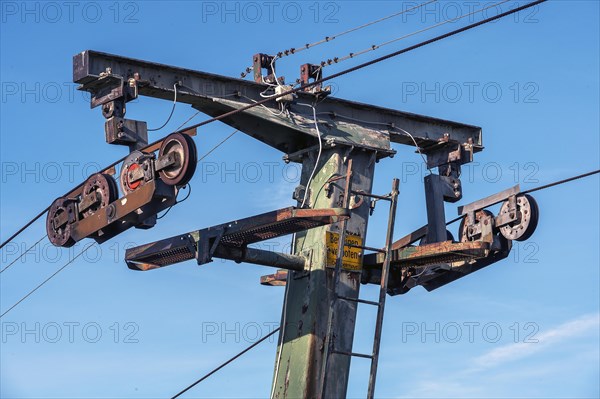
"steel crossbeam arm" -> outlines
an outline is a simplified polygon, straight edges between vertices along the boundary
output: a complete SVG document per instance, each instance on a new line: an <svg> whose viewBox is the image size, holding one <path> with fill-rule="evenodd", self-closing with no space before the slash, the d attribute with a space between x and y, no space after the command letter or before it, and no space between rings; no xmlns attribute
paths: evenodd
<svg viewBox="0 0 600 399"><path fill-rule="evenodd" d="M88 50L74 56L73 81L81 85L78 89L92 92L92 105L95 106L119 94L118 84L135 85L135 94L168 100L174 100L174 85L177 84L177 101L188 104L213 117L263 99L260 95L268 86L251 81ZM317 108L320 130L324 142L344 144L376 151L379 157L393 155L390 141L414 146L413 139L402 130L410 133L421 148L435 148L446 143L470 145L475 152L482 149L481 128L469 125L331 97L327 97L319 101ZM297 103L312 104L315 99L314 93L298 92L297 97L286 105L289 111L276 116L280 110L279 105L275 100L224 119L223 122L287 154L303 150L317 144L317 138L311 109Z"/></svg>

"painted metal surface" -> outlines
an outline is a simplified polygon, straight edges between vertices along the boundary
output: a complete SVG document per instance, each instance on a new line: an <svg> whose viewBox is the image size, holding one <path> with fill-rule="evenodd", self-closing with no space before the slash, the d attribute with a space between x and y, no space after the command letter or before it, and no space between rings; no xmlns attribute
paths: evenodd
<svg viewBox="0 0 600 399"><path fill-rule="evenodd" d="M259 94L264 91L266 86L255 82L203 72L87 50L74 56L73 81L82 85L81 89L93 92L95 82L109 71L112 76L122 77L124 82L133 79L137 84L137 94L170 100L174 97L174 84L178 83L178 101L190 104L208 115L216 116L262 99ZM319 120L323 127L321 133L324 140L377 150L379 157L394 154L389 141L414 146L413 140L400 129L410 132L421 147L427 147L449 141L461 144L472 144L476 152L482 149L481 128L474 126L331 97L326 97L319 102ZM312 115L306 113L306 107L290 104L289 109L293 117L276 116L271 113L279 111L277 101L266 107L255 107L232 117L224 118L224 122L261 141L286 153L293 153L317 143L316 134L312 128ZM311 104L316 96L302 91L295 102Z"/></svg>
<svg viewBox="0 0 600 399"><path fill-rule="evenodd" d="M166 266L192 259L196 259L199 264L209 263L215 257L250 263L296 270L304 270L305 258L301 256L283 254L247 247L251 244L340 221L349 217L348 211L340 208L318 209L298 209L290 207L214 226L128 249L126 253L126 261L130 269L144 271Z"/></svg>
<svg viewBox="0 0 600 399"><path fill-rule="evenodd" d="M331 356L325 394L321 395L323 371L323 354L334 284L331 269L326 267L327 262L326 231L340 233L340 225L335 224L296 234L295 255L305 254L310 262L306 272L289 272L286 300L282 314L282 329L277 353L273 393L275 398L318 397L346 397L350 359L346 356ZM343 190L343 181L331 184L330 196L324 187L333 176L345 175L348 158L353 160L353 188L370 194L376 157L373 152L355 150L350 152L347 148L338 147L324 150L312 181L309 186L309 207L316 208L338 206ZM345 301L336 301L333 311L333 332L336 348L341 351L352 351L357 303ZM347 233L366 239L367 224L370 210L369 201L364 201L351 212L351 217L347 221ZM343 270L340 274L339 295L357 299L360 287L360 273ZM316 162L316 152L311 152L304 158L300 185L306 185Z"/></svg>

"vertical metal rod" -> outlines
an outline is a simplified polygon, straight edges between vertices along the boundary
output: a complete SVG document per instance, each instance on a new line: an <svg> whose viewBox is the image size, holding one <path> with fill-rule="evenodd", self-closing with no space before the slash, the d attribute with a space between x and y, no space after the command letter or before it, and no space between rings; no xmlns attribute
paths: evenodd
<svg viewBox="0 0 600 399"><path fill-rule="evenodd" d="M392 247L395 219L397 204L397 200L399 192L399 179L393 179L392 188L386 243L386 253L384 262L382 266L379 301L379 305L377 313L375 334L373 348L373 356L371 361L371 365L368 390L367 399L374 399L374 394L379 353L382 329L385 303L387 292L388 281Z"/></svg>
<svg viewBox="0 0 600 399"><path fill-rule="evenodd" d="M334 281L333 288L333 293L330 305L324 349L323 365L321 375L321 398L325 397L326 383L327 379L326 377L329 357L332 351L332 344L331 335L334 318L334 310L338 295L338 288L340 279L340 275L343 264L343 258L346 233L346 220L343 220L340 224L340 229L338 247L338 254L333 274ZM349 203L352 177L352 159L349 159L346 172L344 194L342 207L346 209L349 207Z"/></svg>

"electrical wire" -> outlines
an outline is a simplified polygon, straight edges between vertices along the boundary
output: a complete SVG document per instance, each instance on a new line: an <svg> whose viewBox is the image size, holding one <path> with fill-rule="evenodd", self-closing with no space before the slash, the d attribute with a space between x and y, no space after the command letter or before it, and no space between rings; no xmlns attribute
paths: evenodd
<svg viewBox="0 0 600 399"><path fill-rule="evenodd" d="M174 87L174 99L172 108L170 113L167 119L161 127L153 129L148 128L147 130L150 131L158 131L162 129L168 124L172 117L176 107L177 103L177 87L178 83L175 83L173 87Z"/></svg>
<svg viewBox="0 0 600 399"><path fill-rule="evenodd" d="M420 146L417 143L413 135L407 131L401 128L397 127L394 126L393 128L398 130L409 136L413 142L415 146L417 151L420 155L422 159L430 174L432 174L432 170L431 169L428 165L427 161L424 155L421 150Z"/></svg>
<svg viewBox="0 0 600 399"><path fill-rule="evenodd" d="M181 188L183 188L188 187L188 192L186 196L181 201L177 201L164 212L161 216L157 216L157 220L161 219L167 215L174 205L179 204L184 202L190 197L192 188L191 189L191 185L188 181L188 183Z"/></svg>
<svg viewBox="0 0 600 399"><path fill-rule="evenodd" d="M177 398L195 386L215 373L224 367L255 347L279 331L282 327L278 327L268 334L264 336L260 339L234 356L223 363L181 391L172 397L171 399L175 399Z"/></svg>
<svg viewBox="0 0 600 399"><path fill-rule="evenodd" d="M258 104L259 102L247 96L243 95L240 96L242 97L254 103L255 103L265 109L270 113L275 116L280 116L284 111L280 106L280 112L275 112L263 104ZM261 97L268 99L270 99L278 95L275 94L270 96L266 96L261 93Z"/></svg>
<svg viewBox="0 0 600 399"><path fill-rule="evenodd" d="M316 109L314 105L307 104L301 103L296 104L298 105L307 106L312 108L314 120L315 127L317 134L319 145L318 153L314 167L309 177L305 190L303 200L301 204L300 208L303 208L307 199L310 185L318 167L320 160L322 152L322 138L319 130Z"/></svg>
<svg viewBox="0 0 600 399"><path fill-rule="evenodd" d="M430 30L451 22L455 22L466 17L479 13L498 6L509 1L510 0L503 0L499 2L478 10L473 11L451 19L447 19L441 22L428 27L382 43L377 45L373 45L357 52L352 52L345 56L341 57L335 57L326 61L321 61L319 64L321 69L332 64L336 64L380 48L385 46L413 36Z"/></svg>
<svg viewBox="0 0 600 399"><path fill-rule="evenodd" d="M188 130L200 127L229 117L268 102L275 98L281 97L298 92L307 88L313 87L322 83L345 75L378 63L412 51L450 37L513 14L548 1L549 0L536 0L505 12L443 34L439 35L435 37L363 63L311 82L303 84L296 88L291 89L275 95L271 98L265 99L239 108L190 126L183 130L178 130L173 133L183 133ZM2 248L48 211L48 206L0 245L0 249ZM123 161L127 157L122 157L104 169L108 169ZM149 144L146 148L156 145L162 142L164 137ZM74 189L75 190L83 186L84 181Z"/></svg>
<svg viewBox="0 0 600 399"><path fill-rule="evenodd" d="M75 256L71 259L64 265L32 290L23 297L13 305L10 308L0 315L0 319L1 318L22 302L36 291L54 277L68 266L84 253L92 246L97 243L93 242L87 246Z"/></svg>
<svg viewBox="0 0 600 399"><path fill-rule="evenodd" d="M184 122L180 125L179 126L176 130L179 130L185 125L193 119L199 114L202 112L200 111L198 111L191 116Z"/></svg>
<svg viewBox="0 0 600 399"><path fill-rule="evenodd" d="M294 47L278 52L276 56L280 58L294 54L322 44L330 42L335 39L345 35L384 21L404 14L410 11L418 9L424 6L437 1L438 0L430 0L402 11L394 13L376 20L364 24L330 36L328 36L316 42L303 45L296 48ZM242 78L246 77L253 69L253 66L249 66L240 74Z"/></svg>
<svg viewBox="0 0 600 399"><path fill-rule="evenodd" d="M7 266L4 269L0 270L0 274L2 273L18 261L32 249L38 244L45 238L48 236L45 233L38 241L26 249L19 257L14 260Z"/></svg>
<svg viewBox="0 0 600 399"><path fill-rule="evenodd" d="M212 148L206 153L201 157L198 159L197 163L198 163L204 159L218 148L227 141L238 132L240 131L236 129L224 139Z"/></svg>

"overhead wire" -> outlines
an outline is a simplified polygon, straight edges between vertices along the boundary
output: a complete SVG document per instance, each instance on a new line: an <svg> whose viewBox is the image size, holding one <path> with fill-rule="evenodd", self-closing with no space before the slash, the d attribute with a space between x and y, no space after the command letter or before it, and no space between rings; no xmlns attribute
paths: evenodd
<svg viewBox="0 0 600 399"><path fill-rule="evenodd" d="M45 238L48 236L45 233L37 242L30 246L23 252L22 252L20 256L15 259L7 266L1 270L0 269L0 274L7 270L9 268L18 261L32 249L37 245Z"/></svg>
<svg viewBox="0 0 600 399"><path fill-rule="evenodd" d="M573 181L600 173L600 169L593 171L589 172L568 178L551 183L541 186L523 191L520 193L525 194L526 194L538 191L566 183Z"/></svg>
<svg viewBox="0 0 600 399"><path fill-rule="evenodd" d="M498 6L511 0L503 0L501 1L483 8L452 18L447 19L441 22L399 37L382 43L377 45L373 45L357 52L352 52L345 56L341 57L335 57L319 63L319 68L321 69L327 66L333 65L375 50L388 45L408 38L413 36L447 24L451 22L455 22L462 19Z"/></svg>
<svg viewBox="0 0 600 399"><path fill-rule="evenodd" d="M197 163L198 163L207 157L213 152L226 142L232 137L240 130L236 129L225 138L216 145L213 147L206 153L201 157L198 159Z"/></svg>
<svg viewBox="0 0 600 399"><path fill-rule="evenodd" d="M240 357L244 354L252 349L279 331L282 327L278 327L248 347L243 350L220 365L178 393L170 399L176 399L189 390L218 371L227 365Z"/></svg>
<svg viewBox="0 0 600 399"><path fill-rule="evenodd" d="M298 47L293 47L279 52L275 55L280 58L294 54L318 46L318 45L330 42L335 39L345 35L390 19L420 8L424 6L437 1L438 0L430 0L399 12L394 13L378 19L344 31L333 35L324 37L324 38L313 43L309 43ZM249 66L240 74L242 78L246 77L253 69L253 66Z"/></svg>
<svg viewBox="0 0 600 399"><path fill-rule="evenodd" d="M13 305L0 315L0 319L22 302L35 292L54 277L57 275L68 266L84 253L92 246L97 243L93 242L88 245L81 251L64 265L47 278L41 283L28 293L19 300Z"/></svg>
<svg viewBox="0 0 600 399"><path fill-rule="evenodd" d="M184 122L180 125L178 126L176 130L179 130L184 126L198 115L202 112L200 111L198 111L191 116Z"/></svg>
<svg viewBox="0 0 600 399"><path fill-rule="evenodd" d="M252 108L268 102L274 99L296 93L330 80L337 78L389 59L415 50L480 26L545 2L549 0L536 0L510 10L437 36L432 38L385 55L371 60L311 82L304 83L297 87L277 94L272 97L261 100L224 113L188 127L182 130L176 130L175 133L183 133L188 130L200 127L245 111ZM0 245L0 249L13 239L43 215L50 208L48 206ZM108 166L106 169L113 167L127 157L122 157ZM149 144L148 147L158 144L164 139L164 137ZM83 182L74 189L80 188L84 184Z"/></svg>

